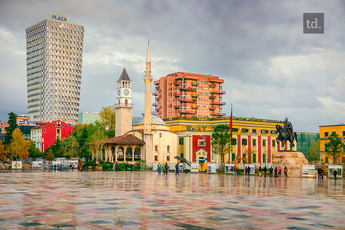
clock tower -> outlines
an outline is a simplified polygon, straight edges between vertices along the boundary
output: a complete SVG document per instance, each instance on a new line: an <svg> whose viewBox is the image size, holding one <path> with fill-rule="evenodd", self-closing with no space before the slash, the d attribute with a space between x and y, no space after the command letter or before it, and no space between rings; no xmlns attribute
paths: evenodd
<svg viewBox="0 0 345 230"><path fill-rule="evenodd" d="M131 92L132 82L129 77L127 73L125 68L124 68L118 81L117 82L116 98L115 109L116 118L115 125L115 137L123 135L127 132L132 130L132 107L133 109L132 101L132 97Z"/></svg>

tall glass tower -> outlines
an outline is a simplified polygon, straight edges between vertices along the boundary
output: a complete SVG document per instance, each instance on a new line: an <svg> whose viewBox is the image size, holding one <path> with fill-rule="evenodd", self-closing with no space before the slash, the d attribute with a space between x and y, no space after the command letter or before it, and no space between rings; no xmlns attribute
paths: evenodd
<svg viewBox="0 0 345 230"><path fill-rule="evenodd" d="M73 125L78 123L79 104L82 68L82 58L84 31L84 26L68 22L65 16L54 14L51 19L47 19L26 28L27 74L27 85L28 115L30 121L45 122L51 122L58 119Z"/></svg>

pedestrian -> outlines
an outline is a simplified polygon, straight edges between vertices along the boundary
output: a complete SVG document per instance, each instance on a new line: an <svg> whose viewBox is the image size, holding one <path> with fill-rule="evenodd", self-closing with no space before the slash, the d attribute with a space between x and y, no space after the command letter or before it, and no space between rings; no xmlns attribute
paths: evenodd
<svg viewBox="0 0 345 230"><path fill-rule="evenodd" d="M333 172L334 178L336 181L337 171L334 167Z"/></svg>
<svg viewBox="0 0 345 230"><path fill-rule="evenodd" d="M179 164L178 162L175 166L175 171L176 169L175 175L179 175Z"/></svg>
<svg viewBox="0 0 345 230"><path fill-rule="evenodd" d="M162 167L160 163L158 164L158 168L157 172L158 170L158 174L159 176L162 170Z"/></svg>
<svg viewBox="0 0 345 230"><path fill-rule="evenodd" d="M128 167L127 163L125 163L125 171L127 171L127 167Z"/></svg>
<svg viewBox="0 0 345 230"><path fill-rule="evenodd" d="M320 170L321 173L320 174L322 181L323 179L324 171L322 167Z"/></svg>
<svg viewBox="0 0 345 230"><path fill-rule="evenodd" d="M135 171L137 171L137 167L138 167L136 163L135 165Z"/></svg>
<svg viewBox="0 0 345 230"><path fill-rule="evenodd" d="M267 172L267 167L265 166L263 170L264 171L264 175L266 178Z"/></svg>
<svg viewBox="0 0 345 230"><path fill-rule="evenodd" d="M284 172L286 178L287 176L287 174L288 170L286 166L285 165Z"/></svg>
<svg viewBox="0 0 345 230"><path fill-rule="evenodd" d="M270 175L272 178L273 174L273 167L271 166L269 170L270 171Z"/></svg>
<svg viewBox="0 0 345 230"><path fill-rule="evenodd" d="M113 167L114 171L115 173L116 171L116 162L115 162Z"/></svg>
<svg viewBox="0 0 345 230"><path fill-rule="evenodd" d="M276 166L274 170L275 176L276 177L279 175L277 174L278 170Z"/></svg>
<svg viewBox="0 0 345 230"><path fill-rule="evenodd" d="M132 173L133 168L133 164L130 164L130 170Z"/></svg>
<svg viewBox="0 0 345 230"><path fill-rule="evenodd" d="M237 175L237 168L235 164L234 169L234 175Z"/></svg>
<svg viewBox="0 0 345 230"><path fill-rule="evenodd" d="M251 171L250 167L248 165L248 170L247 171L248 175L250 175L250 171Z"/></svg>
<svg viewBox="0 0 345 230"><path fill-rule="evenodd" d="M260 165L259 167L259 175L261 178L262 174L262 169Z"/></svg>
<svg viewBox="0 0 345 230"><path fill-rule="evenodd" d="M168 175L168 167L169 167L167 163L166 161L165 165L164 169L165 167L165 174Z"/></svg>
<svg viewBox="0 0 345 230"><path fill-rule="evenodd" d="M247 175L248 171L247 165L244 170L244 174Z"/></svg>
<svg viewBox="0 0 345 230"><path fill-rule="evenodd" d="M280 166L278 170L279 177L281 177L281 171L282 171Z"/></svg>

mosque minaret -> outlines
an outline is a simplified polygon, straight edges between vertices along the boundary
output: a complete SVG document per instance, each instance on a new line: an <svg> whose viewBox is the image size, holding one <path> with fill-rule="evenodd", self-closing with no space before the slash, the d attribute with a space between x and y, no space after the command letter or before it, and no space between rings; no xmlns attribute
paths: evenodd
<svg viewBox="0 0 345 230"><path fill-rule="evenodd" d="M151 118L152 114L151 103L151 81L152 83L151 68L150 47L148 42L147 56L146 61L146 69L144 78L145 86L145 101L144 122L144 140L145 144L144 155L145 160L154 158L153 157L153 139L151 127Z"/></svg>

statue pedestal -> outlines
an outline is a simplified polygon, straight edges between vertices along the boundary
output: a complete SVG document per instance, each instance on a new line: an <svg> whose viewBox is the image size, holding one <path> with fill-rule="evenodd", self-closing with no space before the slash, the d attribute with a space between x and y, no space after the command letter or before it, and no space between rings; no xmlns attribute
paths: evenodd
<svg viewBox="0 0 345 230"><path fill-rule="evenodd" d="M307 160L302 152L288 151L278 151L273 153L273 157L272 164L273 162L272 168L278 167L277 168L281 167L282 171L282 176L284 176L284 167L286 166L288 169L288 177L301 177L302 175L302 165L309 164L308 160Z"/></svg>

